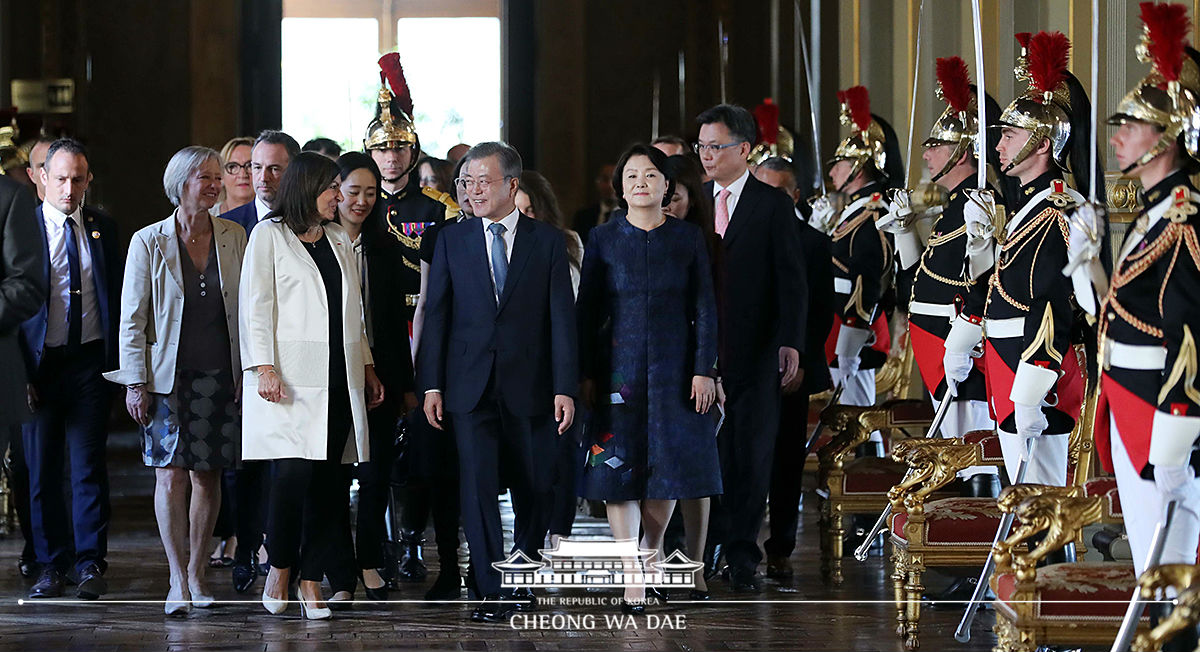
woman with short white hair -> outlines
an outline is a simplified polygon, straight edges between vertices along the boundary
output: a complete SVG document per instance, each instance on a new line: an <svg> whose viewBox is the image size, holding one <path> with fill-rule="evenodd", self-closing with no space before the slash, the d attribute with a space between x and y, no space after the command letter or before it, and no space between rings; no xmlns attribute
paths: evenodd
<svg viewBox="0 0 1200 652"><path fill-rule="evenodd" d="M221 470L238 464L241 438L236 370L241 369L238 341L238 292L241 264L246 245L245 230L238 224L209 215L209 210L220 197L222 177L220 154L209 148L193 146L178 151L169 162L163 176L164 191L177 210L165 219L139 230L131 240L122 285L118 370L104 374L108 380L126 386L126 407L131 417L143 428L145 465L156 468L155 512L170 571L170 589L163 608L167 615L185 615L191 607L211 607L213 599L204 582L208 559L207 544L219 506Z"/></svg>

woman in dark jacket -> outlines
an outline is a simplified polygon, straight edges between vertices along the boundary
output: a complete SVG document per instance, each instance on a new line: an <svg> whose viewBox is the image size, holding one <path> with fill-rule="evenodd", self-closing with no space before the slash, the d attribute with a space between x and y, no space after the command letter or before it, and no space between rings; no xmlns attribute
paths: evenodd
<svg viewBox="0 0 1200 652"><path fill-rule="evenodd" d="M579 296L580 353L585 401L594 404L589 453L583 472L583 497L605 501L615 539L636 539L640 526L644 531L641 547L658 551L676 500L720 494L721 484L713 422L707 412L715 401L716 311L709 260L702 231L690 223L666 217L663 208L673 196L673 182L666 176L666 155L650 146L638 145L624 153L612 180L626 214L593 229L584 259ZM644 588L630 585L625 592L625 611L640 612Z"/></svg>

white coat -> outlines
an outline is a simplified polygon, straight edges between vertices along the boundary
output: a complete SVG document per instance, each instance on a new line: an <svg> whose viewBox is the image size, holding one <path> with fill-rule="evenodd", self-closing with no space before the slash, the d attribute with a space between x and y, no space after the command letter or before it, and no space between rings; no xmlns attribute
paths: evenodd
<svg viewBox="0 0 1200 652"><path fill-rule="evenodd" d="M165 219L143 228L134 234L128 250L121 295L121 311L118 333L119 369L102 374L107 380L123 385L145 384L146 391L161 394L172 393L174 386L184 299L183 279L175 213ZM238 327L238 296L240 272L246 245L245 229L236 223L213 216L212 226L227 327L230 340L231 368L235 374L241 370Z"/></svg>
<svg viewBox="0 0 1200 652"><path fill-rule="evenodd" d="M242 269L240 307L241 356L243 367L243 459L252 460L290 458L325 460L328 434L329 315L325 287L318 269L304 243L282 223L272 219L261 221L251 233ZM366 337L360 286L360 268L347 233L337 224L326 224L324 230L341 268L343 342L331 344L344 347L354 435L348 438L340 462L347 463L368 461L368 432L364 386L365 364L374 364ZM259 365L274 365L288 397L277 403L268 402L258 394L258 380L254 370Z"/></svg>

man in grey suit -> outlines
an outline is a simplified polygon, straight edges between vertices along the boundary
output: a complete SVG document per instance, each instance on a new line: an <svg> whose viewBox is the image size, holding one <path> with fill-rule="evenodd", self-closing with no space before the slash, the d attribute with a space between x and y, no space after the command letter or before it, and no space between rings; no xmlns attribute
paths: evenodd
<svg viewBox="0 0 1200 652"><path fill-rule="evenodd" d="M19 325L37 312L46 299L48 285L41 271L45 265L45 252L36 222L34 199L25 187L0 174L0 365L8 372L0 375L0 460L4 457L12 440L20 437L19 423L32 416L27 398L27 376L18 345ZM33 569L26 566L33 563L32 549L27 545L18 562L22 574L27 576ZM22 528L28 528L28 504L17 506ZM28 500L28 488L16 497Z"/></svg>

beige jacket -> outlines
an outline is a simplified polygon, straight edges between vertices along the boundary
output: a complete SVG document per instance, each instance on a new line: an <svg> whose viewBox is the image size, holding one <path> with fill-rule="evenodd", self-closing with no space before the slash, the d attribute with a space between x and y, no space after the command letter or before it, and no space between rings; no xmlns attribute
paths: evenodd
<svg viewBox="0 0 1200 652"><path fill-rule="evenodd" d="M106 379L121 385L145 384L148 392L166 394L173 390L184 302L183 278L175 217L174 213L165 219L145 227L134 234L128 250L121 296L121 311L118 335L119 369L103 374ZM241 369L238 322L238 299L241 265L246 246L246 231L238 224L224 219L212 217L213 233L230 345L232 369L236 372Z"/></svg>
<svg viewBox="0 0 1200 652"><path fill-rule="evenodd" d="M366 337L360 285L360 267L347 233L337 224L327 224L324 229L342 270L342 342L329 342L328 303L321 275L304 244L281 222L265 219L254 228L246 251L241 282L240 329L243 376L243 460L294 458L325 460L327 447L329 346L343 346L354 430L342 454L342 463L369 461L365 393L365 365L374 363ZM289 398L277 403L268 402L258 394L258 380L253 369L260 365L274 365Z"/></svg>

